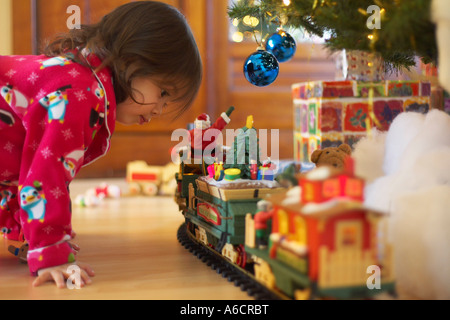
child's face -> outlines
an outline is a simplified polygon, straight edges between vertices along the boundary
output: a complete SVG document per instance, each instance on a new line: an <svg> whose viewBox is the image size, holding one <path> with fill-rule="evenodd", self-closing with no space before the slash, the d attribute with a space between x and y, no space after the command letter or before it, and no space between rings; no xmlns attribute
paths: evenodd
<svg viewBox="0 0 450 320"><path fill-rule="evenodd" d="M132 86L135 100L140 103L137 103L129 97L124 102L117 104L116 115L116 121L122 124L127 125L139 124L142 125L148 123L154 117L160 116L167 105L169 101L169 94L164 90L160 88L148 78L135 78L132 82Z"/></svg>

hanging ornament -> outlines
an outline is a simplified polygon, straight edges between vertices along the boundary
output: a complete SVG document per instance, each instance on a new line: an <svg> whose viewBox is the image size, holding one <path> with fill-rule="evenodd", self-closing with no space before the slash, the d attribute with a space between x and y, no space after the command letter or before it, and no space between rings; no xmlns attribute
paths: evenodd
<svg viewBox="0 0 450 320"><path fill-rule="evenodd" d="M273 34L267 39L266 46L266 50L272 53L276 57L279 62L284 62L290 60L294 55L296 51L296 43L293 37L288 33L281 28L279 28L277 32Z"/></svg>
<svg viewBox="0 0 450 320"><path fill-rule="evenodd" d="M269 85L274 82L278 75L279 71L279 65L277 60L273 54L267 51L263 50L259 48L256 52L252 53L247 59L244 64L244 74L247 80L252 84L259 87L263 87Z"/></svg>

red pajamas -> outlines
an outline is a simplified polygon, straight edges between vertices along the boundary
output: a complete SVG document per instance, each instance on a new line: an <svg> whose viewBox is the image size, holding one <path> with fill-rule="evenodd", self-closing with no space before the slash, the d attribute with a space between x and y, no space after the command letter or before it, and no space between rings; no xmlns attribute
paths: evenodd
<svg viewBox="0 0 450 320"><path fill-rule="evenodd" d="M64 57L48 57L42 56L0 56L0 231L7 238L19 241L22 234L29 245L28 260L30 271L34 274L40 269L68 263L74 261L74 253L68 241L71 237L71 205L69 191L69 185L81 167L90 163L107 153L110 147L110 138L114 130L116 105L110 70L105 68L95 74L89 68ZM101 61L91 53L87 58L92 68L99 66Z"/></svg>

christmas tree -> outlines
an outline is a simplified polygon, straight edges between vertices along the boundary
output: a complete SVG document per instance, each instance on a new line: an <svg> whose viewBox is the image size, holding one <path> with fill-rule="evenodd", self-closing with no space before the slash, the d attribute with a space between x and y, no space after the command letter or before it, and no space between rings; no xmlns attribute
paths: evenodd
<svg viewBox="0 0 450 320"><path fill-rule="evenodd" d="M241 129L239 129L237 134L231 147L231 150L227 152L227 160L223 169L234 168L240 169L241 172L240 177L243 179L251 179L251 165L252 163L256 164L258 169L261 165L260 156L259 140L257 137L257 130L253 126L253 116L248 116L246 125Z"/></svg>
<svg viewBox="0 0 450 320"><path fill-rule="evenodd" d="M424 63L437 62L437 47L435 33L435 26L431 21L431 0L268 0L238 0L229 8L228 14L231 19L242 19L248 16L257 18L264 24L277 24L284 27L302 28L311 34L322 37L327 33L331 34L325 45L331 52L343 50L358 50L367 52L376 53L385 61L387 71L400 69L404 66L408 69L415 65L415 57L419 56Z"/></svg>

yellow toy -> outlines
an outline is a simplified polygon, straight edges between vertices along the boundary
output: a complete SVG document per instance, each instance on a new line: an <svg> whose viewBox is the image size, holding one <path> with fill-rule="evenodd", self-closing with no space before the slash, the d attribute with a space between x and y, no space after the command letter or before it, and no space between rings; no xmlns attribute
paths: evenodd
<svg viewBox="0 0 450 320"><path fill-rule="evenodd" d="M219 163L214 163L214 178L215 180L219 180L220 179L221 171L223 171L224 170L223 165L223 163L221 162Z"/></svg>
<svg viewBox="0 0 450 320"><path fill-rule="evenodd" d="M165 166L150 166L144 161L139 160L130 162L127 165L127 171L126 180L129 185L129 191L131 195L143 194L151 196L160 195L173 195L176 187L173 177L178 170L178 166L172 163L170 163Z"/></svg>

